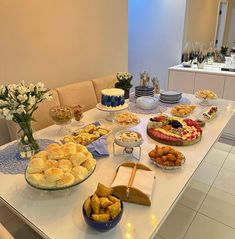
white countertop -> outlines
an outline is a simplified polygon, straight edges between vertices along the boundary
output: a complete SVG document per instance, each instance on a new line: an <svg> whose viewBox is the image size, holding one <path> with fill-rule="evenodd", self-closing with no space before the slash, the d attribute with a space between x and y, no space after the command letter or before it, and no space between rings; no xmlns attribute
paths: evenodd
<svg viewBox="0 0 235 239"><path fill-rule="evenodd" d="M226 65L222 63L214 63L210 65L206 64L205 65L203 69L198 69L196 64L193 64L192 67L183 67L183 65L181 64L174 66L170 67L169 70L185 71L188 72L205 73L215 74L222 75L231 76L235 76L235 72L221 71L221 68L226 67Z"/></svg>
<svg viewBox="0 0 235 239"><path fill-rule="evenodd" d="M113 131L108 140L110 156L105 158L98 159L96 170L90 178L81 184L70 189L56 192L41 191L33 188L27 184L22 174L16 175L4 174L0 173L0 200L2 200L45 238L58 239L99 239L103 238L128 239L134 238L141 239L153 238L156 233L173 207L190 180L197 168L203 160L205 156L213 145L232 116L235 106L235 102L221 99L216 103L221 110L216 118L206 125L203 132L202 140L193 146L177 147L186 156L186 161L180 170L170 171L165 171L156 167L149 160L148 153L157 143L146 135L146 126L151 115L139 115L141 122L138 126L133 128L143 134L144 141L142 148L142 153L140 162L151 168L156 173L156 180L152 198L152 205L148 207L129 203L124 203L124 211L123 216L119 224L111 231L104 233L97 232L90 228L85 222L82 215L82 206L85 199L94 193L98 182L102 182L103 184L110 185L115 174L115 170L120 164L128 160L123 156L113 156L112 148L113 136L120 128L112 123L103 120L106 127L110 127ZM89 123L103 118L108 114L95 109L93 109L85 113L83 121ZM59 138L55 137L58 126L55 125L38 132L38 137L58 140ZM198 103L199 99L185 93L184 96L190 98L193 103ZM199 105L191 117L193 117L204 109ZM4 148L7 145L3 145L0 149ZM169 113L169 109L164 113Z"/></svg>

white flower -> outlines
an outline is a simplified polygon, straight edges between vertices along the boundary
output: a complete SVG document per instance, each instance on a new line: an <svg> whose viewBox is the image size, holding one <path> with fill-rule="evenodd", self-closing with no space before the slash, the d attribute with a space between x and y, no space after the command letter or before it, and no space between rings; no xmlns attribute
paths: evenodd
<svg viewBox="0 0 235 239"><path fill-rule="evenodd" d="M18 86L18 89L19 93L23 95L23 94L27 93L27 87L23 86L25 85L22 85Z"/></svg>
<svg viewBox="0 0 235 239"><path fill-rule="evenodd" d="M26 94L22 95L18 95L17 98L21 103L25 102L28 98Z"/></svg>
<svg viewBox="0 0 235 239"><path fill-rule="evenodd" d="M4 106L8 105L7 101L1 100L0 101L0 106Z"/></svg>
<svg viewBox="0 0 235 239"><path fill-rule="evenodd" d="M6 108L3 108L3 112L2 112L5 119L8 120L12 120L13 116L14 115L12 115L10 110Z"/></svg>
<svg viewBox="0 0 235 239"><path fill-rule="evenodd" d="M16 109L16 113L20 114L25 113L26 113L24 105L19 105L17 111Z"/></svg>
<svg viewBox="0 0 235 239"><path fill-rule="evenodd" d="M29 105L32 106L36 103L36 100L35 96L31 96L30 94L28 101Z"/></svg>
<svg viewBox="0 0 235 239"><path fill-rule="evenodd" d="M33 92L35 87L35 84L34 86L31 82L28 87L29 91Z"/></svg>
<svg viewBox="0 0 235 239"><path fill-rule="evenodd" d="M0 94L4 94L6 89L4 85L0 85Z"/></svg>
<svg viewBox="0 0 235 239"><path fill-rule="evenodd" d="M53 98L52 94L53 93L49 91L43 95L42 99L52 100L51 99Z"/></svg>
<svg viewBox="0 0 235 239"><path fill-rule="evenodd" d="M15 84L10 84L12 85L8 85L8 90L12 92L13 93L15 93L15 89L16 90L18 86Z"/></svg>
<svg viewBox="0 0 235 239"><path fill-rule="evenodd" d="M36 86L38 91L43 91L44 89L44 84L41 82L39 82L39 84L38 82Z"/></svg>

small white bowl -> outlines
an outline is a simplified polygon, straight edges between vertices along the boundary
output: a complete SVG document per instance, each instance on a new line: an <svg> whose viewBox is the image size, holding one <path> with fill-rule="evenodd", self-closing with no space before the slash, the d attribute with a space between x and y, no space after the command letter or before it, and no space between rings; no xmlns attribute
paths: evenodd
<svg viewBox="0 0 235 239"><path fill-rule="evenodd" d="M137 106L138 107L144 110L150 110L154 109L158 107L158 100L156 98L148 96L145 96L137 98L136 102Z"/></svg>

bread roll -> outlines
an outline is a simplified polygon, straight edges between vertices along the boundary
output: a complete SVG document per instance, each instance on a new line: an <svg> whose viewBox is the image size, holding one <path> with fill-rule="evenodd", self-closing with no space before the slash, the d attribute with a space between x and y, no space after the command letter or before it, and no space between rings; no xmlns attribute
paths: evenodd
<svg viewBox="0 0 235 239"><path fill-rule="evenodd" d="M46 149L44 150L49 151L56 148L56 149L60 149L62 147L60 145L56 143L51 143L53 144L49 144L46 148Z"/></svg>
<svg viewBox="0 0 235 239"><path fill-rule="evenodd" d="M74 184L75 180L74 174L73 176L71 173L64 173L61 177L61 179L56 182L57 186L58 187L62 187L69 186L73 184Z"/></svg>
<svg viewBox="0 0 235 239"><path fill-rule="evenodd" d="M80 152L78 153L73 154L70 158L71 161L74 166L78 166L80 165L85 161L86 161L87 158L86 157L83 153Z"/></svg>
<svg viewBox="0 0 235 239"><path fill-rule="evenodd" d="M50 168L57 168L58 166L58 161L56 160L46 160L45 163L44 167L44 171L45 171Z"/></svg>
<svg viewBox="0 0 235 239"><path fill-rule="evenodd" d="M40 158L44 160L47 160L48 158L48 152L46 151L41 151L39 152L32 157L36 158Z"/></svg>
<svg viewBox="0 0 235 239"><path fill-rule="evenodd" d="M73 168L71 172L75 177L75 181L78 182L83 180L88 175L88 171L85 167L79 166L77 166Z"/></svg>
<svg viewBox="0 0 235 239"><path fill-rule="evenodd" d="M33 173L31 174L27 173L26 176L27 180L32 184L36 186L43 184L45 180L44 175L43 173Z"/></svg>
<svg viewBox="0 0 235 239"><path fill-rule="evenodd" d="M68 142L66 143L61 147L64 153L64 157L67 157L72 155L76 153L76 144L72 142Z"/></svg>
<svg viewBox="0 0 235 239"><path fill-rule="evenodd" d="M77 152L81 152L84 153L88 152L88 150L84 145L78 144L77 144L76 148Z"/></svg>
<svg viewBox="0 0 235 239"><path fill-rule="evenodd" d="M29 163L27 170L28 173L39 173L43 172L44 168L44 160L40 158L35 158L37 157L33 158L32 158Z"/></svg>
<svg viewBox="0 0 235 239"><path fill-rule="evenodd" d="M48 159L56 160L61 159L64 157L64 153L62 149L60 148L53 148L49 150L48 153Z"/></svg>
<svg viewBox="0 0 235 239"><path fill-rule="evenodd" d="M93 160L93 155L88 151L83 154L87 157L85 158L89 159L92 158Z"/></svg>
<svg viewBox="0 0 235 239"><path fill-rule="evenodd" d="M63 170L63 172L71 172L72 166L72 164L70 160L59 160L58 165L59 168Z"/></svg>
<svg viewBox="0 0 235 239"><path fill-rule="evenodd" d="M89 171L90 171L94 168L96 164L96 160L93 158L89 158L91 159L88 159L82 163L83 168L84 167Z"/></svg>
<svg viewBox="0 0 235 239"><path fill-rule="evenodd" d="M61 178L63 174L63 173L62 169L58 168L50 168L46 170L45 173L45 177L46 181L51 182L55 182L61 179Z"/></svg>

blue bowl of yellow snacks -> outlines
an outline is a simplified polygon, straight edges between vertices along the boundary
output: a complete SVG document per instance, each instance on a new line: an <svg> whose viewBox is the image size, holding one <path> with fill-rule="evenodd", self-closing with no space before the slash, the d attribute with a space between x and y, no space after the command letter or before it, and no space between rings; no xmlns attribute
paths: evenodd
<svg viewBox="0 0 235 239"><path fill-rule="evenodd" d="M98 231L104 232L109 230L113 228L118 224L121 219L123 212L123 204L121 200L119 198L112 194L112 188L109 188L105 186L100 183L98 183L97 189L95 193L91 196L86 199L83 205L82 212L83 212L83 216L86 223L93 228Z"/></svg>

